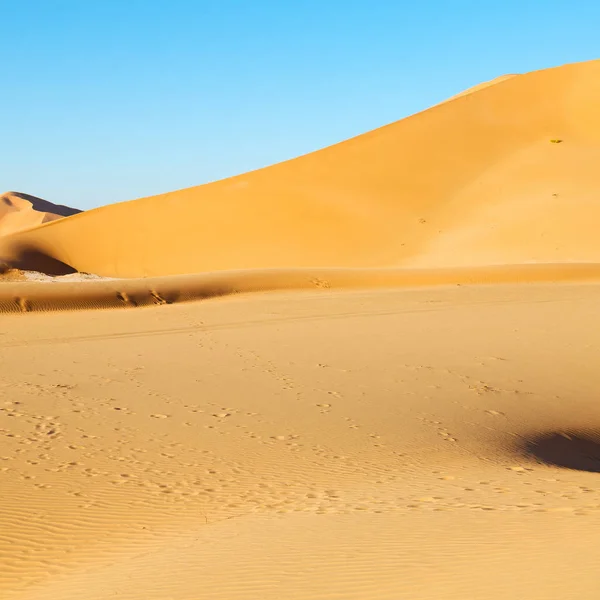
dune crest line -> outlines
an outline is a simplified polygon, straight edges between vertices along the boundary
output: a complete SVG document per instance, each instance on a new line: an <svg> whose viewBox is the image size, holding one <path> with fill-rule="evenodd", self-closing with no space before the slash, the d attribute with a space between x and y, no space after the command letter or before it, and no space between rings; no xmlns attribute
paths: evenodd
<svg viewBox="0 0 600 600"><path fill-rule="evenodd" d="M600 281L600 263L579 263L575 264L541 264L429 269L278 269L235 271L137 279L122 279L56 283L38 282L11 282L0 285L0 313L16 313L117 308L130 308L186 302L238 294L284 290L323 290L388 288L455 285L469 285Z"/></svg>
<svg viewBox="0 0 600 600"><path fill-rule="evenodd" d="M78 271L106 277L128 278L239 270L305 268L428 268L481 266L504 264L600 262L597 226L600 210L594 190L600 187L600 120L597 108L600 103L600 59L494 80L416 114L304 156L207 184L80 212L11 195L5 196L5 219L0 211L0 259L13 268L56 274ZM17 212L18 199L24 209Z"/></svg>

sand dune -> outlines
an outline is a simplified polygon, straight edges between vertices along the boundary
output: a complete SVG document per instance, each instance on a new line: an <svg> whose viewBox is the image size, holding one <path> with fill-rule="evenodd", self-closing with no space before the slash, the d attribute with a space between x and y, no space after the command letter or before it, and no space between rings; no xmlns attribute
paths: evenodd
<svg viewBox="0 0 600 600"><path fill-rule="evenodd" d="M23 230L33 228L42 224L54 221L63 217L70 216L81 212L80 210L60 205L56 205L42 199L29 195L17 192L8 192L0 195L0 235L8 235Z"/></svg>
<svg viewBox="0 0 600 600"><path fill-rule="evenodd" d="M234 269L321 267L462 266L531 262L600 261L600 249L595 223L600 217L597 191L600 187L600 112L600 60L520 75L477 90L390 125L307 156L211 184L97 209L0 240L0 255L13 260L25 254L21 266L34 269L41 253L77 270L118 277L154 276Z"/></svg>
<svg viewBox="0 0 600 600"><path fill-rule="evenodd" d="M597 532L600 521L600 371L600 244L595 225L600 215L600 60L494 80L402 121L295 160L204 186L74 214L35 198L10 193L0 205L0 257L8 263L0 278L0 388L0 598L10 600L282 600L501 600L596 600L599 590Z"/></svg>
<svg viewBox="0 0 600 600"><path fill-rule="evenodd" d="M65 276L51 280L58 285L48 285L47 280L29 281L17 273L0 286L0 313L40 312L110 308L131 308L187 302L257 292L289 290L322 290L400 288L552 282L557 283L590 283L600 281L600 264L577 264L512 265L447 269L318 269L228 271L210 274L174 276L137 279L84 279Z"/></svg>
<svg viewBox="0 0 600 600"><path fill-rule="evenodd" d="M495 78L489 81L478 84L459 93L451 97L443 102L448 102L455 99L472 93L497 84L498 83L517 76L516 74L507 74Z"/></svg>

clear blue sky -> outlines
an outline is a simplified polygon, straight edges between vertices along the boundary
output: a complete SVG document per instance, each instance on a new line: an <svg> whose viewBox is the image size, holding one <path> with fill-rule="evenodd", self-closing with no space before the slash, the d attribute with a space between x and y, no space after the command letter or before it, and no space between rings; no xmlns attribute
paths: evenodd
<svg viewBox="0 0 600 600"><path fill-rule="evenodd" d="M56 202L86 208L200 184L297 156L407 116L475 84L506 73L526 71L600 57L600 0L587 0L21 0L0 0L2 48L0 59L0 190L24 191Z"/></svg>

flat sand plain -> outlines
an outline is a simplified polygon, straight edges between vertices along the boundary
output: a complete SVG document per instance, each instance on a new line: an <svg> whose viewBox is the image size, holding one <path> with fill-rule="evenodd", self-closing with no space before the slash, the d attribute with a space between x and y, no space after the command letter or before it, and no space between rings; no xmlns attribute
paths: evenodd
<svg viewBox="0 0 600 600"><path fill-rule="evenodd" d="M600 285L554 283L353 291L286 291L137 309L38 313L4 318L0 346L3 395L2 411L0 590L3 598L33 599L358 598L595 598L599 588L597 531L600 524L600 419L598 358L600 349Z"/></svg>

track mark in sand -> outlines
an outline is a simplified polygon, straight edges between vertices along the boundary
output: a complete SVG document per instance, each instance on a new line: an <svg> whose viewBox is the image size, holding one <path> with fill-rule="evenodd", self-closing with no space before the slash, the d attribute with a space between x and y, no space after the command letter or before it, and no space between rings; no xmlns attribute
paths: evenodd
<svg viewBox="0 0 600 600"><path fill-rule="evenodd" d="M445 441L453 443L457 442L457 438L452 435L446 427L443 427L441 421L436 420L432 420L425 417L418 417L422 422L435 427L439 436Z"/></svg>
<svg viewBox="0 0 600 600"><path fill-rule="evenodd" d="M130 297L127 293L123 292L117 292L116 296L122 303L126 305L130 305L134 307L137 307L138 305L136 301Z"/></svg>
<svg viewBox="0 0 600 600"><path fill-rule="evenodd" d="M58 422L54 420L47 420L40 423L35 427L36 433L41 436L50 437L58 437L60 434L60 427Z"/></svg>
<svg viewBox="0 0 600 600"><path fill-rule="evenodd" d="M468 385L469 389L475 392L479 395L483 395L487 393L500 393L500 390L488 384L482 382L478 382L473 385Z"/></svg>
<svg viewBox="0 0 600 600"><path fill-rule="evenodd" d="M61 337L43 338L33 340L4 342L0 347L7 348L27 346L52 345L66 343L88 342L98 340L111 340L146 337L180 335L192 333L199 331L203 333L253 327L257 325L265 326L278 325L286 323L316 322L349 319L347 318L366 319L407 314L433 313L440 309L433 307L420 307L406 309L380 310L342 311L335 313L320 313L305 315L283 316L270 318L250 319L241 323L237 321L207 324L192 318L188 319L191 324L184 327L172 327L161 329L153 329L130 332L91 334L79 336L75 335ZM117 296L121 302L125 302L125 296L119 292ZM472 305L485 304L487 303L475 301L468 304ZM404 365L407 369L411 365Z"/></svg>
<svg viewBox="0 0 600 600"><path fill-rule="evenodd" d="M238 346L236 349L237 356L245 362L251 362L261 371L267 374L281 384L281 389L289 391L296 390L296 396L301 396L302 392L298 390L298 383L291 377L281 371L271 360L264 358L252 349L244 349Z"/></svg>
<svg viewBox="0 0 600 600"><path fill-rule="evenodd" d="M530 394L519 389L506 389L498 387L470 376L448 370L448 373L457 377L467 386L469 390L475 392L479 397L488 394L504 394L519 395Z"/></svg>
<svg viewBox="0 0 600 600"><path fill-rule="evenodd" d="M326 280L321 278L314 278L309 281L314 285L314 286L320 289L329 289L331 288L331 284Z"/></svg>
<svg viewBox="0 0 600 600"><path fill-rule="evenodd" d="M409 371L425 371L430 373L440 375L452 379L457 380L465 386L471 391L475 392L479 396L483 396L489 394L501 394L522 395L530 393L519 389L508 389L502 388L467 374L447 368L439 368L427 365L412 365L406 364L402 366ZM507 359L492 357L487 360L505 361ZM480 366L488 366L483 362L479 362ZM439 388L439 385L433 385L429 387Z"/></svg>
<svg viewBox="0 0 600 600"><path fill-rule="evenodd" d="M152 298L154 298L156 304L162 305L171 304L172 304L172 301L168 300L162 296L156 291L154 290L150 290L150 294Z"/></svg>
<svg viewBox="0 0 600 600"><path fill-rule="evenodd" d="M32 311L31 310L31 306L28 300L24 298L20 297L15 298L15 302L20 312L24 312L23 313Z"/></svg>
<svg viewBox="0 0 600 600"><path fill-rule="evenodd" d="M485 413L491 416L505 416L505 413L495 410L491 409L490 410L486 410Z"/></svg>

